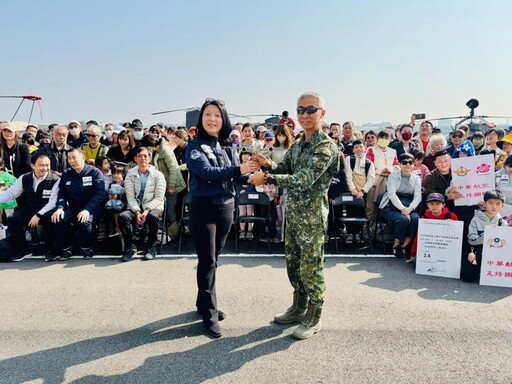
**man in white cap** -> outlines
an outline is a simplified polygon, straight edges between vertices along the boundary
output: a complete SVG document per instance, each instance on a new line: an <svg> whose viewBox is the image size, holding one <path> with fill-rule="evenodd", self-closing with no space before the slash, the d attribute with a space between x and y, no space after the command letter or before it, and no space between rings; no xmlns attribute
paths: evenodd
<svg viewBox="0 0 512 384"><path fill-rule="evenodd" d="M87 143L87 139L82 129L80 122L76 120L71 120L68 125L69 134L67 140L68 145L74 148L79 148L85 143Z"/></svg>

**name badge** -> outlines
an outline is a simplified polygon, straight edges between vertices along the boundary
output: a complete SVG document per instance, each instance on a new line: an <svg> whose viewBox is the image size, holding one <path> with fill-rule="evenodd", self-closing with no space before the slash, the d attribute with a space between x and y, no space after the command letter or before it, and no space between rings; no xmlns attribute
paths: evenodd
<svg viewBox="0 0 512 384"><path fill-rule="evenodd" d="M42 197L43 199L47 199L50 198L51 194L51 190L43 190L42 193Z"/></svg>
<svg viewBox="0 0 512 384"><path fill-rule="evenodd" d="M509 181L509 175L507 174L505 174L501 176L500 184L501 183L507 184Z"/></svg>
<svg viewBox="0 0 512 384"><path fill-rule="evenodd" d="M92 176L84 176L83 178L82 176L83 185L84 187L88 186L92 186L93 185Z"/></svg>

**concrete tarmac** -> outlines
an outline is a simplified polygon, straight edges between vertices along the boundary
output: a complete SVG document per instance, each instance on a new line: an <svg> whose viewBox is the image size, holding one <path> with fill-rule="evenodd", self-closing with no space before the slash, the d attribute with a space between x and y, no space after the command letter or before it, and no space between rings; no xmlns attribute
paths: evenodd
<svg viewBox="0 0 512 384"><path fill-rule="evenodd" d="M326 260L327 299L324 307L323 330L309 340L297 341L290 337L294 327L272 324L273 316L287 308L291 302L292 290L287 279L284 257L221 257L217 278L219 306L228 316L222 323L223 337L216 340L206 337L195 309L195 259L190 257L121 263L116 259L73 259L63 262L46 263L40 259L29 259L19 263L0 264L0 383L333 383L512 383L512 289L466 284L458 280L415 275L412 266L405 264L403 259L335 257Z"/></svg>

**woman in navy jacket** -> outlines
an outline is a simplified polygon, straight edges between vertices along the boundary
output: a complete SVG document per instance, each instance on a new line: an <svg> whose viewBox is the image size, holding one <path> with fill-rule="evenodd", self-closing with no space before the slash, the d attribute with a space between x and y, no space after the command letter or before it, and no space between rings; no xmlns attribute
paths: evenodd
<svg viewBox="0 0 512 384"><path fill-rule="evenodd" d="M222 101L207 98L201 109L197 129L197 136L187 145L186 154L186 161L190 176L190 189L191 197L189 227L198 257L197 278L198 292L196 304L197 310L203 317L203 323L209 335L216 338L221 337L221 330L218 321L224 319L225 314L217 309L215 279L218 257L224 245L233 220L234 200L235 192L233 178L239 178L243 175L258 170L260 165L252 161L240 166L232 165L225 151L221 148L225 143L232 129L228 114ZM245 181L241 180L236 181L247 183L247 176Z"/></svg>

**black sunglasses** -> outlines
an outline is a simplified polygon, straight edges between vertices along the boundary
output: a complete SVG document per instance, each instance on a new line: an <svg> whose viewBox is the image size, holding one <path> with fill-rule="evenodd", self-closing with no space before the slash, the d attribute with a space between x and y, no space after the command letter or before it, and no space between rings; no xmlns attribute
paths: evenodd
<svg viewBox="0 0 512 384"><path fill-rule="evenodd" d="M206 104L210 104L214 102L218 103L221 106L225 106L225 102L221 100L212 98L206 98L204 103Z"/></svg>
<svg viewBox="0 0 512 384"><path fill-rule="evenodd" d="M309 114L313 114L317 112L318 110L322 110L323 108L318 107L314 106L310 106L306 107L299 106L296 110L298 114L303 114L305 113Z"/></svg>
<svg viewBox="0 0 512 384"><path fill-rule="evenodd" d="M459 138L459 139L464 137L461 135L453 135L452 138Z"/></svg>
<svg viewBox="0 0 512 384"><path fill-rule="evenodd" d="M404 160L400 162L402 163L400 164L405 165L411 165L413 164L413 160Z"/></svg>
<svg viewBox="0 0 512 384"><path fill-rule="evenodd" d="M86 134L87 137L99 137L97 135L91 134Z"/></svg>

